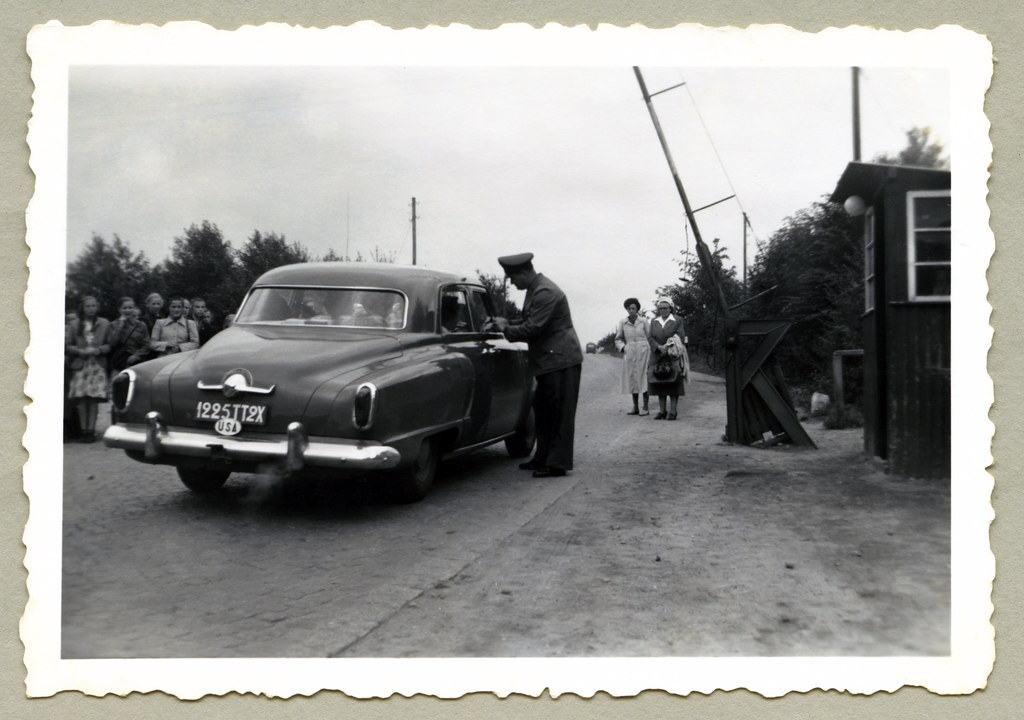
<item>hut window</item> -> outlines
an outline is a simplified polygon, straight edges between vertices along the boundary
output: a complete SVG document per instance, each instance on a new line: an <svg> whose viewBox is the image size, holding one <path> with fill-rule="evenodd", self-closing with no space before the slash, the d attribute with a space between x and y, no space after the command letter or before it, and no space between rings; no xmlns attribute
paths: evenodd
<svg viewBox="0 0 1024 720"><path fill-rule="evenodd" d="M951 199L949 190L936 191L916 191L907 193L908 233L908 287L910 300L948 300L950 296L951 276Z"/></svg>
<svg viewBox="0 0 1024 720"><path fill-rule="evenodd" d="M874 207L867 209L864 222L864 273L865 307L866 312L874 309L875 305L875 226Z"/></svg>

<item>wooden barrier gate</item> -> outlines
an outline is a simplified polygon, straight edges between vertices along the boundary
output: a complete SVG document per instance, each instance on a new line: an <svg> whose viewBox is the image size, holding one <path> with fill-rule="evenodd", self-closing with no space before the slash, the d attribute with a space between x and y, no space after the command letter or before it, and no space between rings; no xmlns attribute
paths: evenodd
<svg viewBox="0 0 1024 720"><path fill-rule="evenodd" d="M779 320L740 320L733 317L717 279L709 250L703 240L668 146L649 93L639 68L634 66L634 71L694 235L697 253L710 285L714 289L719 313L725 320L726 326L728 362L726 378L727 398L727 421L725 439L733 443L764 446L784 442L804 446L816 447L797 418L781 369L777 363L766 364L791 323Z"/></svg>

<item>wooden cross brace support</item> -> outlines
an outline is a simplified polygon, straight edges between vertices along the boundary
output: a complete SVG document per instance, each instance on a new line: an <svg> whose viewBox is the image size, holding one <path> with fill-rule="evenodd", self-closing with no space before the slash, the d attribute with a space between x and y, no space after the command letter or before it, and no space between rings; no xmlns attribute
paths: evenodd
<svg viewBox="0 0 1024 720"><path fill-rule="evenodd" d="M775 384L770 380L763 366L787 331L791 323L778 320L748 320L729 322L727 344L733 356L727 375L727 440L748 445L751 438L763 436L765 432L774 433L774 425L780 428L794 445L816 447L798 420L788 398L782 394L786 392L783 379L777 375ZM758 398L775 422L766 423L766 427L749 427L750 418L759 416L761 409L746 407L754 401L754 397ZM760 338L751 353L745 360L741 360L739 350L741 337ZM754 396L745 390L749 387L754 391Z"/></svg>

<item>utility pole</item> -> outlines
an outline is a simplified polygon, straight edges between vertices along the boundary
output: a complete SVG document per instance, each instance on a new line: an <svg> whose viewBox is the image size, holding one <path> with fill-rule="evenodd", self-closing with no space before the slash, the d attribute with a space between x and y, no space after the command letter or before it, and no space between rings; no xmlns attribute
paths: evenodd
<svg viewBox="0 0 1024 720"><path fill-rule="evenodd" d="M853 96L852 100L853 126L853 160L858 163L861 159L860 113L859 92L859 79L860 69L856 66L852 68L852 90Z"/></svg>
<svg viewBox="0 0 1024 720"><path fill-rule="evenodd" d="M743 283L744 299L746 299L748 291L747 284L747 230L749 222L747 215L744 211L743 216Z"/></svg>
<svg viewBox="0 0 1024 720"><path fill-rule="evenodd" d="M416 234L416 198L412 197L412 215L411 219L412 225L412 265L416 264L417 247Z"/></svg>

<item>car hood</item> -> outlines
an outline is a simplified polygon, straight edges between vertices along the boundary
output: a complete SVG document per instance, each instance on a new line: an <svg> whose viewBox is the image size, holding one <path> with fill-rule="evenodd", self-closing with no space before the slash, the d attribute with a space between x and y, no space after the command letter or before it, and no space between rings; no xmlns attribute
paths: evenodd
<svg viewBox="0 0 1024 720"><path fill-rule="evenodd" d="M402 355L401 345L396 337L374 333L340 330L336 328L260 326L232 326L212 338L201 348L175 367L169 380L170 396L177 422L189 424L188 417L193 413L197 400L224 401L222 392L198 389L198 384L220 385L232 370L247 371L250 384L257 388L275 388L269 395L241 393L234 400L242 402L259 400L273 406L272 417L280 420L300 418L313 393L324 383L340 375L362 368L371 369L378 364Z"/></svg>

